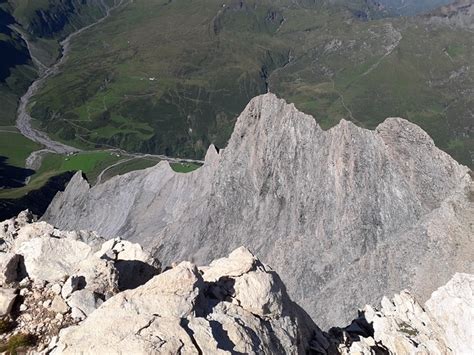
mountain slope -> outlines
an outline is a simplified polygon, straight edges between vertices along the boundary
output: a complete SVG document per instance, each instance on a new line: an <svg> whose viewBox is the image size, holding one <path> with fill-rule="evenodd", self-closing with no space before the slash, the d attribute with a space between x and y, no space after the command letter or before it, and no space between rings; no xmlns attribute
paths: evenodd
<svg viewBox="0 0 474 355"><path fill-rule="evenodd" d="M52 64L58 55L59 46L58 41L74 30L87 24L102 16L105 11L102 1L90 0L85 1L75 0L43 0L39 1L17 0L0 0L0 46L2 53L0 60L0 90L1 94L0 101L2 108L0 115L0 125L10 125L14 122L18 98L25 92L28 86L37 75L36 69L44 70L44 65ZM31 58L30 50L34 52L35 59ZM28 45L24 39L29 39Z"/></svg>
<svg viewBox="0 0 474 355"><path fill-rule="evenodd" d="M246 245L261 256L264 262L271 262L286 284L290 295L302 305L317 322L324 326L347 323L351 309L376 302L384 295L409 287L423 300L455 272L469 271L472 258L474 202L469 170L435 147L429 136L418 127L402 119L388 119L371 132L345 121L326 131L322 130L311 116L305 115L271 93L253 99L238 119L233 135L226 149L218 153L210 146L204 167L187 175L174 173L165 162L143 171L123 175L91 188L79 174L72 179L64 193L58 194L43 218L62 228L96 230L104 236L122 236L152 248L165 265L185 258L202 263L224 255L240 245ZM340 307L330 307L335 301Z"/></svg>

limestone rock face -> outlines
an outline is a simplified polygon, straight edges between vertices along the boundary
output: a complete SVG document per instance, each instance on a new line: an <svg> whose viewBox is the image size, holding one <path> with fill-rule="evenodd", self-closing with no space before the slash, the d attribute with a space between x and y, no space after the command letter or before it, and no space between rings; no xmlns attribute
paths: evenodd
<svg viewBox="0 0 474 355"><path fill-rule="evenodd" d="M432 318L440 325L443 334L451 350L456 354L463 354L474 353L474 287L474 275L457 273L446 285L441 287L433 293L431 297L426 303L427 310Z"/></svg>
<svg viewBox="0 0 474 355"><path fill-rule="evenodd" d="M174 173L165 161L154 167L116 177L91 189L78 173L64 192L57 195L43 218L62 228L95 230L107 238L119 237L140 243L166 266L180 260L190 260L199 265L224 256L243 244L278 272L292 297L323 327L348 324L354 310L369 304L376 304L385 296L408 289L422 301L426 301L434 290L448 281L455 272L472 272L474 223L474 189L469 170L435 147L430 137L417 126L399 118L389 118L372 131L360 128L346 121L326 131L320 128L313 117L304 114L271 93L252 100L237 120L234 132L226 148L218 153L212 145L209 149L204 166L189 174Z"/></svg>
<svg viewBox="0 0 474 355"><path fill-rule="evenodd" d="M246 250L241 248L229 257L218 261L211 268L214 275L221 274L212 281L206 281L206 270L203 276L196 266L189 262L182 262L173 268L153 278L144 285L132 290L123 291L108 300L89 315L83 323L61 331L55 353L67 354L80 353L197 353L211 354L250 353L282 353L295 354L304 352L313 331L319 331L290 301L279 278L266 266L262 264ZM254 260L249 268L242 268L241 272L235 273L236 255L246 260ZM246 292L248 284L254 287L255 294Z"/></svg>

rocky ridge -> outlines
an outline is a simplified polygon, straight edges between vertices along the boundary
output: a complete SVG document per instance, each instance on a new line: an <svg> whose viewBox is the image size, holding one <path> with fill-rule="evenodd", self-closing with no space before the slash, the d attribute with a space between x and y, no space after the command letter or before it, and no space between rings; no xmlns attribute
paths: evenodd
<svg viewBox="0 0 474 355"><path fill-rule="evenodd" d="M325 354L372 354L376 353L461 354L472 352L472 330L470 325L474 312L474 274L456 274L448 284L438 289L423 308L407 290L390 299L384 297L380 311L367 305L349 326L323 332L298 305L291 301L277 273L261 262L245 247L238 248L225 257L200 267L188 262L181 262L160 273L157 262L138 245L117 239L105 241L95 233L80 231L61 231L44 222L35 222L28 213L22 213L16 218L0 223L0 237L2 249L0 253L0 299L1 323L0 348L31 353L56 354L121 353L151 353L222 354L226 353ZM22 336L22 348L9 348L11 340ZM132 272L133 286L119 281ZM124 262L135 264L133 268L125 267ZM136 269L145 264L149 267Z"/></svg>
<svg viewBox="0 0 474 355"><path fill-rule="evenodd" d="M400 118L389 118L372 132L345 121L324 132L314 119L270 93L253 99L239 117L228 146L218 152L213 145L209 148L204 166L189 174L174 173L166 161L146 170L128 173L91 188L78 172L64 192L56 196L43 219L61 228L95 230L106 238L118 236L141 244L166 266L177 260L190 260L199 265L204 265L244 245L257 253L263 262L272 264L288 288L288 292L323 328L350 322L353 310L368 304L377 304L383 296L408 288L422 301L426 301L435 289L448 281L455 272L473 273L474 189L469 170L435 147L431 138L420 128Z"/></svg>

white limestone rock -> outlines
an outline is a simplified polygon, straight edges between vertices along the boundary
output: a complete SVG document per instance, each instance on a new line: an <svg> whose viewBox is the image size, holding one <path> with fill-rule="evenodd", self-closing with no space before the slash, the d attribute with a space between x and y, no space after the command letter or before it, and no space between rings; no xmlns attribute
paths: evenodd
<svg viewBox="0 0 474 355"><path fill-rule="evenodd" d="M403 291L390 299L383 297L381 310L377 310L370 306L364 307L362 319L367 323L358 327L360 319L355 320L351 325L341 330L332 330L331 334L337 338L330 341L338 343L338 349L341 354L371 354L378 351L394 354L437 354L441 355L450 354L470 354L474 353L473 338L474 300L473 291L474 287L474 275L457 273L448 283L434 292L423 308L408 291Z"/></svg>
<svg viewBox="0 0 474 355"><path fill-rule="evenodd" d="M434 319L440 327L448 345L454 354L474 354L474 275L470 274L456 273L452 279L445 285L441 287L433 293L431 297L426 303L426 308L432 319Z"/></svg>
<svg viewBox="0 0 474 355"><path fill-rule="evenodd" d="M102 244L100 249L94 256L104 259L114 261L114 265L118 272L118 286L120 290L131 289L144 284L145 283L160 272L160 263L154 258L138 244L122 240L119 238L114 238Z"/></svg>
<svg viewBox="0 0 474 355"><path fill-rule="evenodd" d="M382 309L376 312L372 307L368 306L364 309L365 315L368 322L373 324L375 341L381 343L394 354L447 354L449 350L444 339L439 333L437 324L432 321L423 309L409 293L405 291L394 297L392 301L385 298L382 301Z"/></svg>
<svg viewBox="0 0 474 355"><path fill-rule="evenodd" d="M75 292L71 294L71 296L67 299L67 303L69 307L74 308L79 310L86 316L88 316L103 303L103 300L97 297L97 294L87 289L83 289Z"/></svg>
<svg viewBox="0 0 474 355"><path fill-rule="evenodd" d="M53 300L50 307L53 312L63 314L67 313L69 310L69 308L65 301L63 300L61 296L57 295L56 295Z"/></svg>
<svg viewBox="0 0 474 355"><path fill-rule="evenodd" d="M228 257L226 257L212 261L208 267L203 268L203 279L207 282L215 282L224 277L234 277L242 275L255 267L256 258L244 247L240 247L230 253Z"/></svg>
<svg viewBox="0 0 474 355"><path fill-rule="evenodd" d="M24 257L24 264L29 277L35 280L43 280L49 282L55 282L64 280L69 275L73 274L79 264L93 254L91 247L84 243L66 238L54 238L50 237L44 238L40 237L38 238L33 238L21 244L16 251Z"/></svg>
<svg viewBox="0 0 474 355"><path fill-rule="evenodd" d="M275 291L281 294L274 301L280 303L279 307L268 307L272 310L279 308L280 312L268 312L259 297L253 298L243 293L245 286L251 284L267 290L266 285L280 282L276 276L263 266L250 277L253 281L242 282L239 302L218 298L209 292L213 282L205 282L196 266L188 262L182 262L175 267L153 278L144 285L132 290L123 291L103 303L101 307L94 311L79 325L67 328L61 331L58 343L52 354L93 353L179 353L226 353L239 352L252 354L261 353L283 353L295 354L303 352L313 331L319 330L312 323L303 318L297 309L292 308L292 304L280 286L272 288L267 293ZM220 260L218 264L222 270L236 270L235 260L229 256L227 266L225 260ZM215 282L225 282L231 279L237 284L238 279L247 275L248 270L233 276ZM251 256L255 263L261 265L249 252L241 249L236 254ZM260 274L266 274L275 280L269 281ZM252 313L252 311L264 314L264 319ZM259 279L265 287L259 286ZM72 297L81 291L75 291Z"/></svg>
<svg viewBox="0 0 474 355"><path fill-rule="evenodd" d="M73 292L81 288L85 288L85 278L78 276L72 275L74 276L69 276L64 283L64 284L61 290L61 295L63 299L67 299L72 293Z"/></svg>

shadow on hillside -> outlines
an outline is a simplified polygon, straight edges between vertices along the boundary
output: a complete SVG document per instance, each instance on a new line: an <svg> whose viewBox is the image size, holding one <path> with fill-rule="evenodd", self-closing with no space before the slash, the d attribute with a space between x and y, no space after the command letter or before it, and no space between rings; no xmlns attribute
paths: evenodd
<svg viewBox="0 0 474 355"><path fill-rule="evenodd" d="M24 182L26 178L32 175L35 171L31 169L27 169L14 166L7 163L7 157L0 156L0 188L16 188L25 186Z"/></svg>
<svg viewBox="0 0 474 355"><path fill-rule="evenodd" d="M75 172L65 172L49 179L45 185L39 189L31 191L26 195L20 198L14 199L0 199L0 221L14 217L20 212L26 209L28 209L34 214L41 217L58 191L63 191L74 173Z"/></svg>

